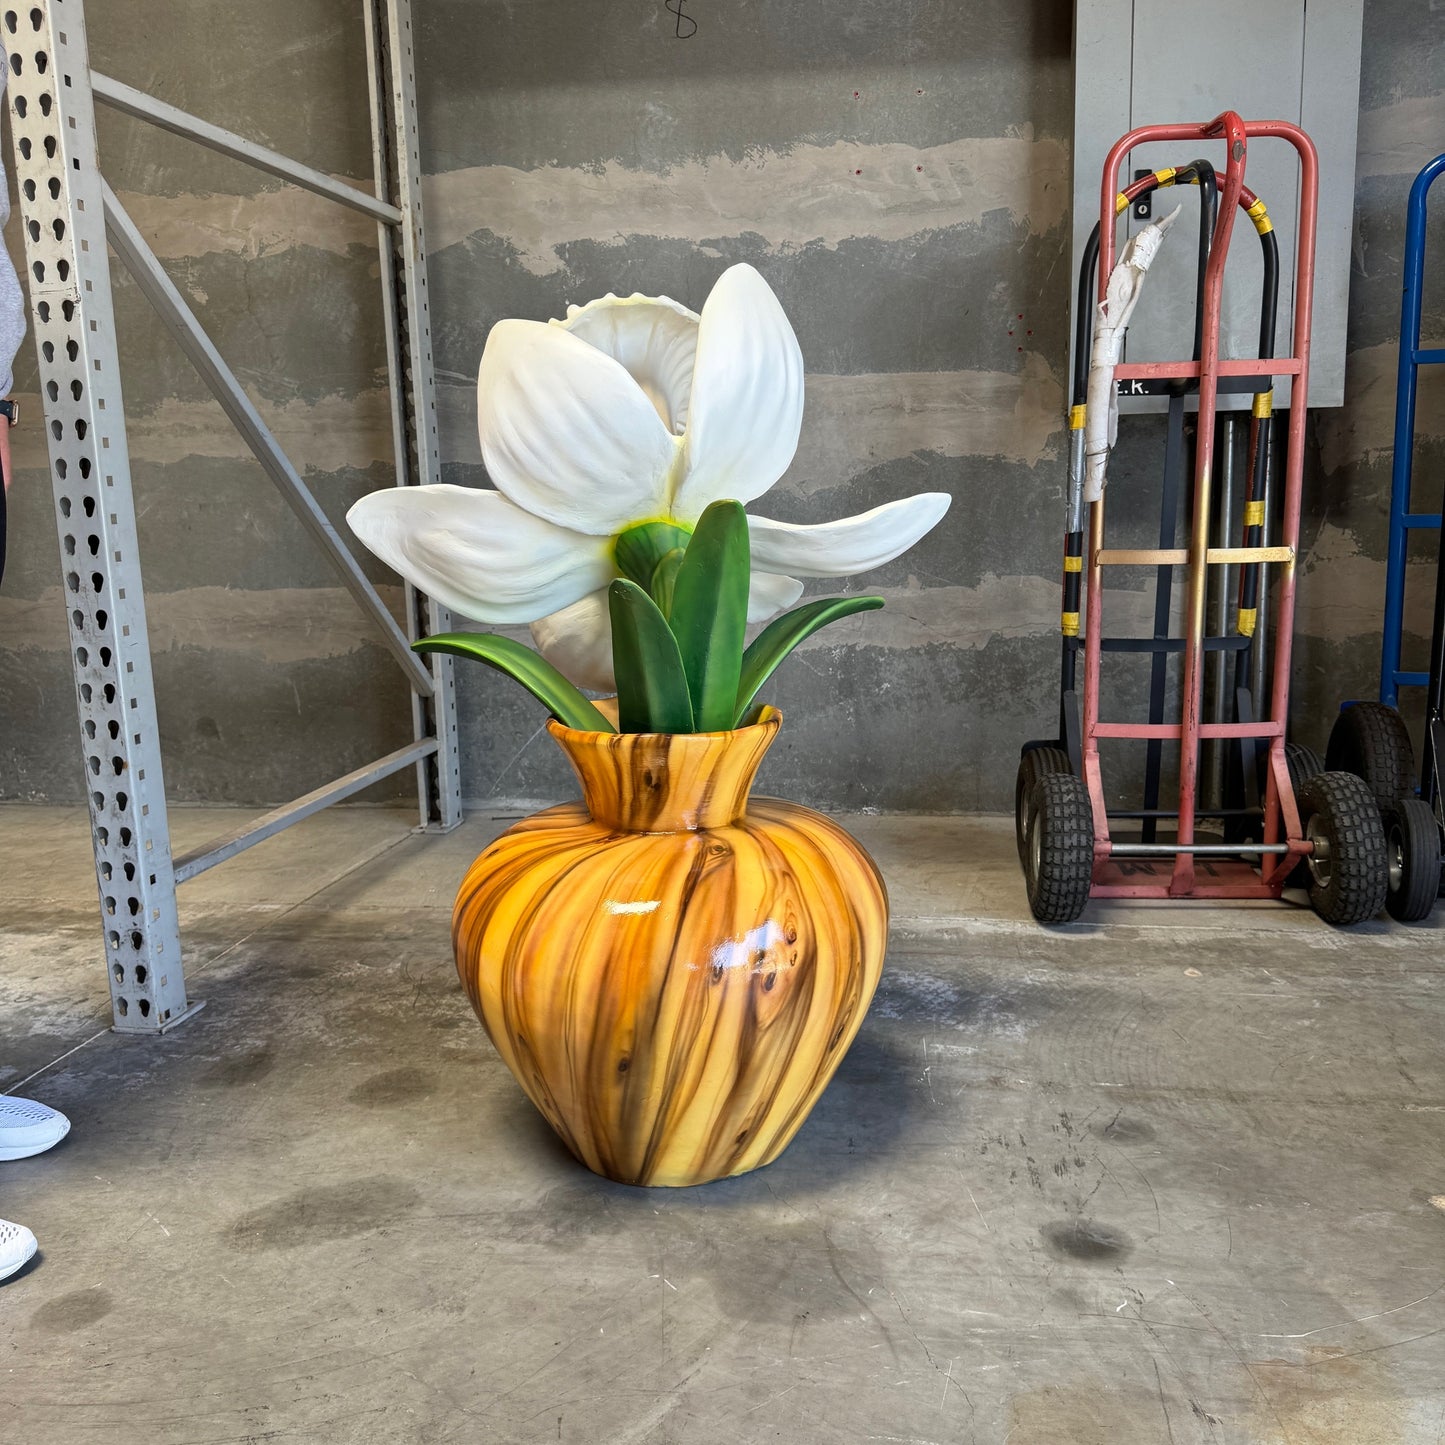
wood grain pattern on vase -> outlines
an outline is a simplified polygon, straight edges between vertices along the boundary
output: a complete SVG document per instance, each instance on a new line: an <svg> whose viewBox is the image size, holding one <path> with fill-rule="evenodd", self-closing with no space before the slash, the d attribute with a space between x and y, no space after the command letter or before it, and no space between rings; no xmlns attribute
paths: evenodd
<svg viewBox="0 0 1445 1445"><path fill-rule="evenodd" d="M585 801L550 808L514 826L476 858L458 893L452 930L459 974L490 1037L528 1095L581 1162L609 1178L635 1184L686 1185L746 1172L775 1160L803 1123L857 1033L879 979L887 936L887 897L878 869L860 846L832 820L796 804L748 797L754 775L782 720L767 707L756 724L731 733L691 734L588 734L549 723L581 780Z"/></svg>

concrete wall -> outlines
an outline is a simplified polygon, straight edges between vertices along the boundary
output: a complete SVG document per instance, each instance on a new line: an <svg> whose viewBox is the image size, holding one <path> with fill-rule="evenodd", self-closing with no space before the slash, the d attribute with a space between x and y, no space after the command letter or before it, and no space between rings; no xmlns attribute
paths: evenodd
<svg viewBox="0 0 1445 1445"><path fill-rule="evenodd" d="M414 0L447 480L483 482L473 429L472 379L488 327L503 316L547 317L608 290L664 292L697 306L725 265L746 259L767 275L795 323L809 370L807 416L798 461L758 510L793 521L823 520L921 489L952 492L950 517L914 552L850 586L884 592L889 607L824 633L793 659L771 692L788 719L765 773L766 787L826 806L940 810L1006 807L1019 741L1049 729L1054 703L1067 345L1071 68L1068 0L859 0L682 0L698 31L680 40L676 16L658 4L525 5L506 0ZM120 286L127 389L170 793L177 798L269 803L397 745L407 713L394 668L129 286ZM388 476L372 235L363 223L131 123L108 118L101 139L110 174L333 514ZM1378 630L1404 198L1410 175L1445 142L1445 46L1409 0L1367 3L1347 407L1314 417L1296 709L1301 737L1319 743L1338 698L1370 689ZM92 49L98 67L345 177L367 175L359 38L350 7L305 0L232 8L153 0L139 29L118 0L91 0ZM32 427L11 511L16 554L0 600L0 794L33 798L78 798L80 778L41 440ZM492 804L571 791L533 703L495 674L460 667L466 794ZM1129 510L1148 504L1158 460L1146 429L1121 454L1116 495ZM1427 475L1445 450L1445 401L1432 387L1422 410Z"/></svg>
<svg viewBox="0 0 1445 1445"><path fill-rule="evenodd" d="M168 792L175 799L249 803L282 801L403 743L411 731L406 690L382 646L127 276L116 266L117 319ZM101 110L99 117L102 164L113 185L328 511L338 520L353 497L390 481L375 225L153 128ZM236 6L177 0L97 0L86 7L94 67L335 174L364 179L370 167L360 7L316 0ZM17 475L10 497L10 555L0 606L0 787L6 797L72 800L84 795L39 396L26 395L15 442ZM28 338L17 364L17 389L36 391L34 344ZM20 254L18 215L5 239Z"/></svg>

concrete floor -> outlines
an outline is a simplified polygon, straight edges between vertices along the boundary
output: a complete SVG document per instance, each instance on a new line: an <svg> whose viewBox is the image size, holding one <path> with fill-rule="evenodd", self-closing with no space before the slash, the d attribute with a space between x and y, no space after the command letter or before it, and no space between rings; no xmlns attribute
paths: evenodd
<svg viewBox="0 0 1445 1445"><path fill-rule="evenodd" d="M0 1213L35 1228L43 1256L0 1289L0 1437L9 1445L206 1445L246 1441L693 1445L880 1441L1040 1445L1408 1445L1445 1440L1445 966L1438 927L1380 924L1334 934L1301 908L1095 907L1086 924L1047 932L1029 922L1005 820L853 818L891 880L897 924L883 985L854 1049L793 1147L767 1171L689 1192L640 1191L595 1179L563 1153L500 1064L463 999L448 952L448 906L464 865L502 822L480 815L450 837L411 837L402 814L365 810L329 812L185 887L181 898L191 992L209 1006L171 1036L150 1042L110 1035L85 818L75 811L1 808L0 1086L55 1103L75 1124L66 1143L38 1159L0 1165ZM185 810L174 818L180 847L219 831L232 817Z"/></svg>

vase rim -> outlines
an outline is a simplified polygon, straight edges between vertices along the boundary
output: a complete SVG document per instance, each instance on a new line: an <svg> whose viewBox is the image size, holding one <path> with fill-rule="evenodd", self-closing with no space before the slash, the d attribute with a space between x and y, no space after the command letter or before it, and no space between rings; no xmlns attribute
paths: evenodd
<svg viewBox="0 0 1445 1445"><path fill-rule="evenodd" d="M741 728L708 732L677 733L605 732L572 728L549 716L545 725L550 735L560 742L565 740L583 742L589 739L605 739L619 737L646 739L720 739L755 733L761 730L777 731L783 719L782 711L769 704L764 704L756 722Z"/></svg>

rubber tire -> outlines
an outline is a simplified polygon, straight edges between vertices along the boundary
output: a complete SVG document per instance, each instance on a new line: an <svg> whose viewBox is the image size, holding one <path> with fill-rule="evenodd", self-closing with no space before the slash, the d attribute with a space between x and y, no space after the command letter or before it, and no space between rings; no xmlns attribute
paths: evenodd
<svg viewBox="0 0 1445 1445"><path fill-rule="evenodd" d="M1036 778L1028 800L1024 869L1030 908L1039 923L1058 924L1077 921L1089 900L1093 868L1093 826L1091 802L1084 781L1072 773L1045 773Z"/></svg>
<svg viewBox="0 0 1445 1445"><path fill-rule="evenodd" d="M1439 890L1441 862L1441 834L1433 810L1422 799L1411 797L1388 804L1382 811L1382 825L1386 840L1387 872L1391 875L1386 898L1386 908L1390 916L1401 922L1418 922L1428 917L1433 910Z"/></svg>
<svg viewBox="0 0 1445 1445"><path fill-rule="evenodd" d="M1301 823L1307 837L1314 829L1329 846L1328 863L1309 863L1311 905L1322 920L1337 926L1350 926L1376 917L1383 910L1389 885L1385 836L1374 794L1364 780L1351 772L1327 771L1307 780L1299 792Z"/></svg>
<svg viewBox="0 0 1445 1445"><path fill-rule="evenodd" d="M1288 774L1294 795L1297 803L1302 785L1311 778L1325 771L1325 762L1316 751L1304 745L1291 742L1285 742L1285 756ZM1290 873L1286 880L1287 886L1309 889L1310 875L1307 860L1301 860Z"/></svg>
<svg viewBox="0 0 1445 1445"><path fill-rule="evenodd" d="M1286 741L1284 748L1287 771L1293 790L1297 797L1300 788L1307 779L1326 770L1326 763L1315 750L1302 744ZM1269 749L1267 740L1262 740L1263 744L1259 749L1256 764L1256 782L1259 795L1262 801L1266 789L1269 767Z"/></svg>
<svg viewBox="0 0 1445 1445"><path fill-rule="evenodd" d="M1027 805L1036 779L1047 773L1072 773L1072 768L1066 749L1056 746L1041 746L1026 750L1021 755L1016 779L1015 806L1016 843L1021 866L1025 866L1026 853Z"/></svg>
<svg viewBox="0 0 1445 1445"><path fill-rule="evenodd" d="M1315 750L1304 745L1286 741L1285 748L1285 757L1289 778L1296 797L1304 783L1309 779L1326 770L1326 763Z"/></svg>
<svg viewBox="0 0 1445 1445"><path fill-rule="evenodd" d="M1415 767L1409 734L1397 709L1375 701L1360 701L1342 709L1332 729L1327 749L1326 766L1329 770L1351 772L1364 779L1374 794L1380 807L1415 794Z"/></svg>

